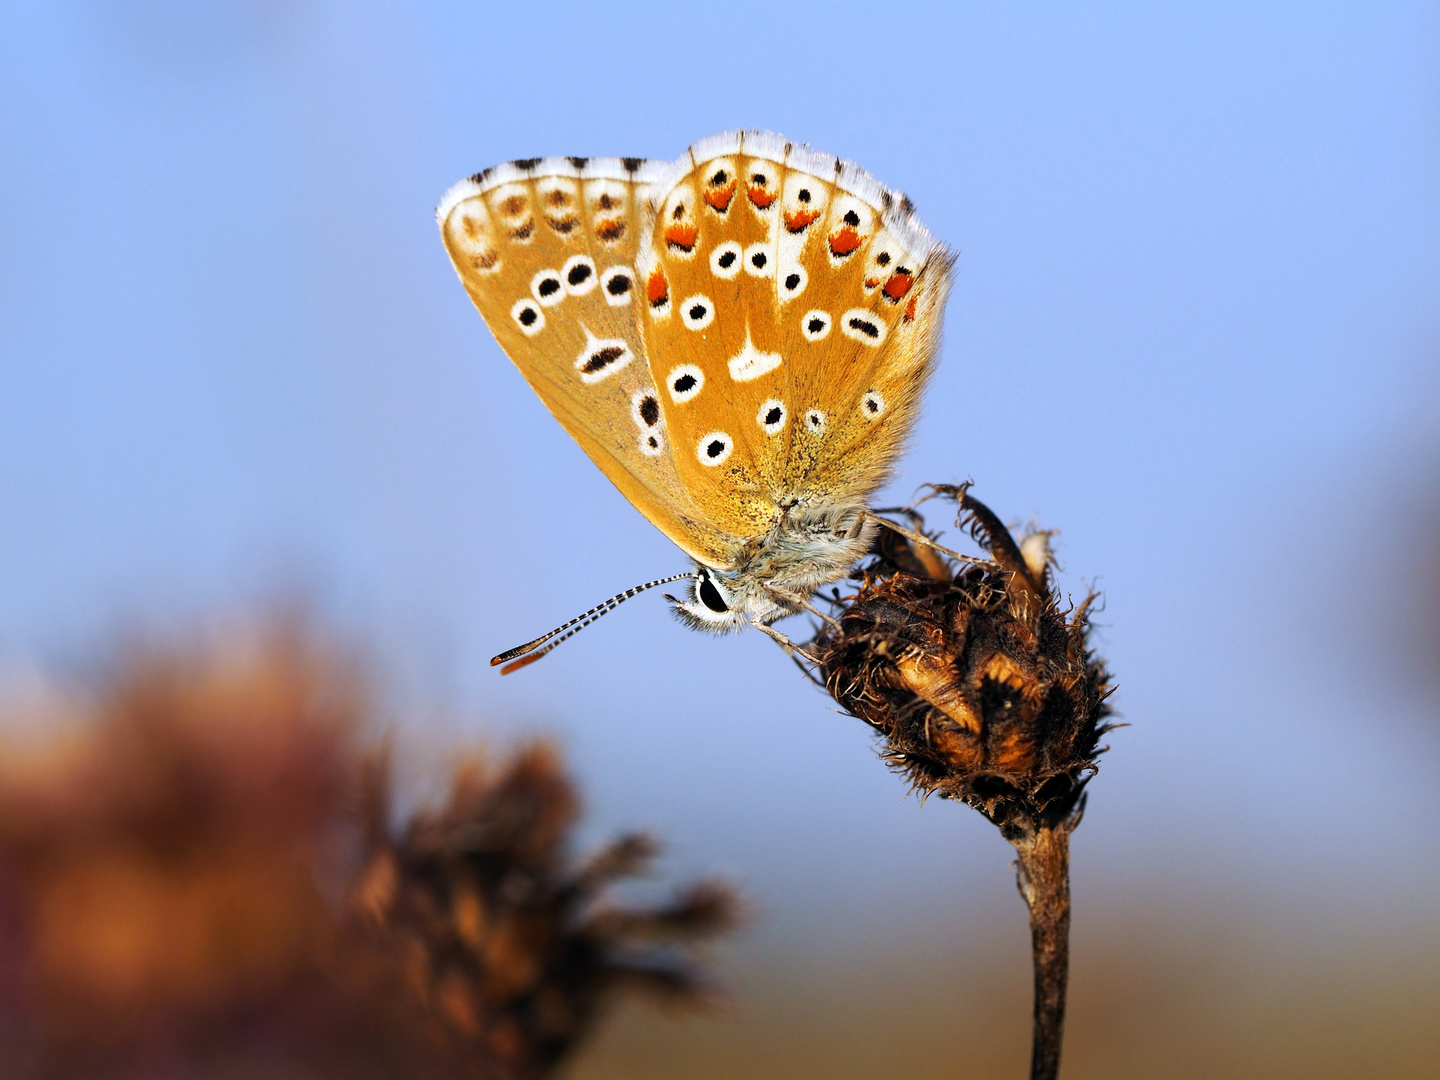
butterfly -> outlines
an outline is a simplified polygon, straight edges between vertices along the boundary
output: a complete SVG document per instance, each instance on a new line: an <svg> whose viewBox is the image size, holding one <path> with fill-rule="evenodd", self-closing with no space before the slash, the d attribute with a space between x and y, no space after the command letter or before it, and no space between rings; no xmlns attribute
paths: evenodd
<svg viewBox="0 0 1440 1080"><path fill-rule="evenodd" d="M495 657L507 672L531 662L624 600L655 585L692 578L689 598L669 598L678 617L696 629L724 633L751 624L792 645L769 624L806 609L816 588L840 580L869 549L877 526L867 501L884 481L910 431L937 352L954 258L917 220L911 203L855 165L768 132L742 131L702 139L672 163L629 158L566 157L519 160L484 170L449 189L436 210L442 238L461 281L498 342L551 412L624 496L695 563L695 569L627 590L536 640Z"/></svg>

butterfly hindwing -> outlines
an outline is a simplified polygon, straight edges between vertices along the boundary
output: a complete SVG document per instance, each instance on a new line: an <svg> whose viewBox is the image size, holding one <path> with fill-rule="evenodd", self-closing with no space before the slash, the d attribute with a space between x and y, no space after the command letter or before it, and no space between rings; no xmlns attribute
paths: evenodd
<svg viewBox="0 0 1440 1080"><path fill-rule="evenodd" d="M853 166L761 132L718 136L694 146L651 189L654 222L639 254L638 268L647 292L640 320L680 480L720 527L742 538L763 536L785 507L810 500L862 503L882 481L914 419L933 355L949 279L950 257L911 216L908 203Z"/></svg>
<svg viewBox="0 0 1440 1080"><path fill-rule="evenodd" d="M645 300L635 269L636 250L650 214L645 197L661 166L636 159L550 158L509 163L458 184L446 195L437 213L446 247L466 289L503 349L557 419L631 502L689 555L714 565L724 561L727 549L706 515L699 510L675 471L664 417L636 317Z"/></svg>

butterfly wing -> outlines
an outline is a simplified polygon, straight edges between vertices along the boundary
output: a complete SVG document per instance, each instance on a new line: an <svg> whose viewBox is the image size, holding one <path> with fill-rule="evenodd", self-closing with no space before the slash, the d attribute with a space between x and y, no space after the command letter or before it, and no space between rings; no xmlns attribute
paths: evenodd
<svg viewBox="0 0 1440 1080"><path fill-rule="evenodd" d="M694 145L650 190L654 218L636 262L646 298L640 325L671 441L677 476L718 527L738 537L759 538L792 505L821 502L862 503L882 483L912 426L937 347L953 259L914 218L908 200L889 191L857 167L765 133L747 132L718 136Z"/></svg>
<svg viewBox="0 0 1440 1080"><path fill-rule="evenodd" d="M724 565L732 546L701 511L676 473L657 393L650 376L636 313L643 302L633 265L649 211L646 200L650 184L664 166L635 159L548 158L514 162L485 171L451 188L436 211L443 240L464 286L499 343L556 418L629 501L690 556L711 565Z"/></svg>

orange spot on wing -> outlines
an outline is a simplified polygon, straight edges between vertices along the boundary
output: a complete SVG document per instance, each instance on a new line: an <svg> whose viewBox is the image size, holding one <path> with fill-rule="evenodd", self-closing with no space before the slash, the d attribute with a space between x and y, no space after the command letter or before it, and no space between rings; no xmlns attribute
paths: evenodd
<svg viewBox="0 0 1440 1080"><path fill-rule="evenodd" d="M862 243L861 238L853 227L847 225L829 237L829 246L832 253L839 257L847 256L855 251Z"/></svg>
<svg viewBox="0 0 1440 1080"><path fill-rule="evenodd" d="M754 185L747 185L747 195L753 205L760 209L764 209L773 204L777 196L762 187Z"/></svg>
<svg viewBox="0 0 1440 1080"><path fill-rule="evenodd" d="M898 272L893 274L886 280L883 291L886 296L893 301L897 301L908 293L913 283L913 277L907 272Z"/></svg>
<svg viewBox="0 0 1440 1080"><path fill-rule="evenodd" d="M650 276L647 283L647 298L652 305L658 305L664 302L668 296L668 284L662 271L657 269Z"/></svg>
<svg viewBox="0 0 1440 1080"><path fill-rule="evenodd" d="M736 191L737 183L734 179L722 187L706 191L704 196L706 203L722 214L726 212Z"/></svg>
<svg viewBox="0 0 1440 1080"><path fill-rule="evenodd" d="M783 215L787 230L792 233L797 233L802 231L818 217L818 211L797 210L792 212L787 212Z"/></svg>
<svg viewBox="0 0 1440 1080"><path fill-rule="evenodd" d="M866 278L863 283L865 288L872 289L880 284L879 279L871 277L872 278Z"/></svg>
<svg viewBox="0 0 1440 1080"><path fill-rule="evenodd" d="M911 321L915 318L917 302L917 297L912 296L905 309L903 317L906 321Z"/></svg>
<svg viewBox="0 0 1440 1080"><path fill-rule="evenodd" d="M681 248L687 251L692 250L695 244L697 236L697 230L693 225L677 224L672 224L665 229L665 236L667 243Z"/></svg>

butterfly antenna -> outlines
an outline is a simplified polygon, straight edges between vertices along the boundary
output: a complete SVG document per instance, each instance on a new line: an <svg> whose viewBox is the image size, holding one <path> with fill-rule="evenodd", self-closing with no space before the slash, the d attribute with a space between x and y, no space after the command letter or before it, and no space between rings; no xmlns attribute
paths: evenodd
<svg viewBox="0 0 1440 1080"><path fill-rule="evenodd" d="M649 589L693 576L693 572L686 572L632 587L608 599L551 631L531 641L503 652L490 660L491 666L504 664L500 674L508 674L536 661L588 625L614 609L626 600Z"/></svg>

